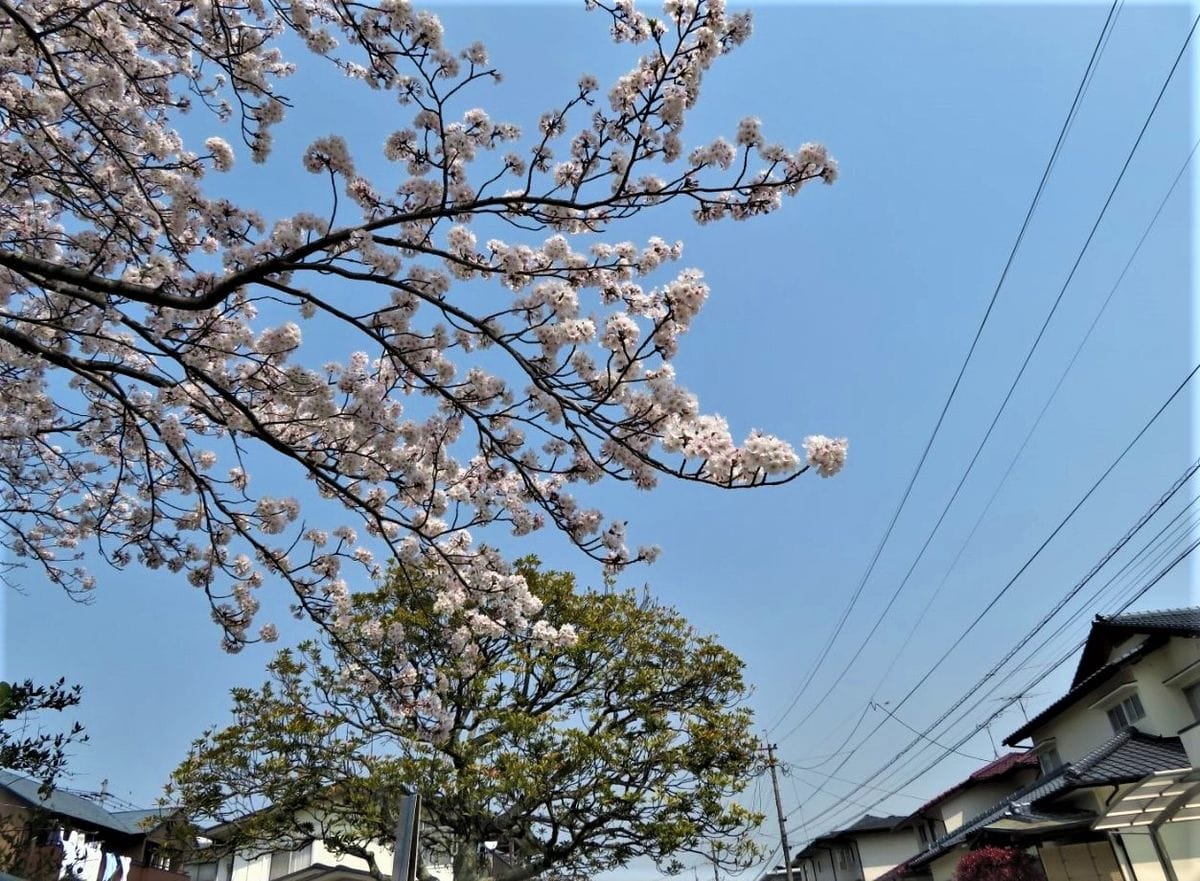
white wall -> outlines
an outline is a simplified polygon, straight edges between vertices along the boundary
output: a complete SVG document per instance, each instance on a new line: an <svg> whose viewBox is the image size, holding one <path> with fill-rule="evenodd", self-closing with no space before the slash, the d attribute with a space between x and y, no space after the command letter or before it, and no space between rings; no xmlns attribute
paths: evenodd
<svg viewBox="0 0 1200 881"><path fill-rule="evenodd" d="M1154 847L1147 833L1143 831L1123 833L1120 836L1137 881L1168 881L1167 877L1162 869ZM1181 881L1185 878L1195 876L1180 876Z"/></svg>
<svg viewBox="0 0 1200 881"><path fill-rule="evenodd" d="M952 881L954 873L961 858L967 852L967 848L959 847L931 862L929 867L934 881Z"/></svg>
<svg viewBox="0 0 1200 881"><path fill-rule="evenodd" d="M1139 729L1164 736L1176 736L1180 730L1196 721L1180 687L1165 685L1164 680L1183 670L1200 659L1200 639L1174 638L1162 649L1153 653L1133 668L1147 718L1138 724Z"/></svg>
<svg viewBox="0 0 1200 881"><path fill-rule="evenodd" d="M1135 684L1147 717L1135 724L1140 731L1161 736L1176 736L1179 730L1196 721L1179 687L1165 685L1163 681L1200 659L1200 640L1177 637L1130 668L1119 672L1076 701L1074 705L1033 733L1035 744L1054 737L1059 755L1066 762L1076 761L1112 737L1113 731L1104 708L1091 709L1090 706L1119 684L1127 681ZM1126 643L1113 652L1114 657L1127 651L1132 643Z"/></svg>
<svg viewBox="0 0 1200 881"><path fill-rule="evenodd" d="M846 846L841 844L832 844L826 847L817 847L815 852L799 860L800 867L793 867L793 881L862 881L861 873L853 862L852 853L847 861L849 868L842 868L838 855L839 849Z"/></svg>
<svg viewBox="0 0 1200 881"><path fill-rule="evenodd" d="M952 833L966 822L987 810L1034 778L1035 774L1031 772L1016 778L1009 778L1007 782L985 783L975 784L947 799L933 809L940 815L947 834Z"/></svg>
<svg viewBox="0 0 1200 881"><path fill-rule="evenodd" d="M235 855L232 862L232 870L229 881L269 881L270 854L265 854L260 856L248 859L240 855Z"/></svg>
<svg viewBox="0 0 1200 881"><path fill-rule="evenodd" d="M888 871L916 854L919 850L919 844L915 830L907 829L894 832L865 834L856 838L864 881L874 881Z"/></svg>
<svg viewBox="0 0 1200 881"><path fill-rule="evenodd" d="M1200 821L1184 821L1164 824L1160 829L1160 840L1178 878L1182 881L1186 879L1200 879Z"/></svg>
<svg viewBox="0 0 1200 881"><path fill-rule="evenodd" d="M1080 881L1085 878L1091 881L1122 881L1123 875L1110 841L1104 840L1090 842L1060 845L1048 844L1036 848L1048 881Z"/></svg>
<svg viewBox="0 0 1200 881"><path fill-rule="evenodd" d="M270 881L272 854L267 853L255 856L239 855L224 858L219 862L215 881ZM288 871L295 871L313 864L362 870L369 869L366 859L354 856L339 856L330 851L321 840L313 842L306 855L302 851L296 854ZM381 844L372 844L369 848L381 872L386 876L390 876L393 863L391 847Z"/></svg>

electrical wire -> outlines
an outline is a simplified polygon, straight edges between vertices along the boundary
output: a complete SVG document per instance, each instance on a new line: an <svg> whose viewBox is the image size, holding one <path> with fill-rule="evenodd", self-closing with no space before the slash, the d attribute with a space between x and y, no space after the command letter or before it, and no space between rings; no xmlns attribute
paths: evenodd
<svg viewBox="0 0 1200 881"><path fill-rule="evenodd" d="M1094 577L1170 500L1200 468L1200 458L1190 465L1169 489L1101 559L1036 626L1018 642L1016 648L1012 650L923 732L927 735L948 718L974 694L996 676L1000 669L1040 632L1060 609L1083 589ZM1029 566L1095 490L1145 434L1200 369L1197 364L1138 433L1042 544L971 625L896 706L896 711L916 692L998 600ZM868 776L867 780L874 780L922 741L920 737L911 741L880 769ZM853 756L887 721L883 720L846 755L832 773L837 775Z"/></svg>
<svg viewBox="0 0 1200 881"><path fill-rule="evenodd" d="M1104 38L1114 17L1119 0L1114 0L1106 18L1043 173L983 316L979 323L965 357L921 455L887 527L852 596L801 687L781 716L768 730L768 735L779 727L795 707L822 666L862 593L874 569L919 476L972 358L1039 203L1056 159L1061 149L1082 97L1090 73L1097 62Z"/></svg>
<svg viewBox="0 0 1200 881"><path fill-rule="evenodd" d="M1121 607L1122 611L1130 606L1156 585L1171 571L1200 546L1200 536L1193 541ZM918 779L946 758L952 753L947 749L936 759L908 778L888 794L867 805L865 809L870 811L897 793L906 786ZM960 746L976 734L983 730L984 726L1000 714L994 713L981 723L967 736L956 742L955 747ZM1023 691L1027 691L1048 677L1050 670L1039 674ZM1064 657L1060 664L1054 666L1051 671L1055 669L1071 657L1080 646Z"/></svg>
<svg viewBox="0 0 1200 881"><path fill-rule="evenodd" d="M1190 43L1200 19L1198 14L1186 37L1090 230L1055 298L1006 393L956 486L903 578L877 615L874 622L837 676L809 711L792 730L807 721L823 704L857 662L902 593L961 492L1013 396L1099 229Z"/></svg>
<svg viewBox="0 0 1200 881"><path fill-rule="evenodd" d="M1197 516L1197 512L1193 512L1191 523L1187 523L1184 532L1171 540L1162 538L1168 531L1178 533L1178 528L1171 529L1174 524L1200 501L1200 495L1197 495L1148 541L1139 552L1108 580L1105 586L1101 588L1101 593L1112 584L1140 558L1155 552L1155 545L1158 545L1157 557L1133 577L1132 584L1139 584L1150 570L1173 552L1187 539L1192 527L1200 520ZM1130 596L1122 601L1116 609L1116 614L1122 612L1143 595L1169 571L1194 549L1195 543L1190 548L1174 560L1167 568L1151 581L1138 589ZM1060 633L1073 623L1092 604L1090 603L1077 610L1025 658L1027 662L1039 652ZM1018 667L999 679L965 711L964 716L969 715L1018 672L1023 667ZM1082 647L1083 640L1074 644L1061 659L1054 662L1035 680L1034 686L1056 669ZM1033 684L1020 691L1003 705L1000 709L985 720L984 727L997 718L1016 701L1025 698ZM872 781L880 779L883 772L898 761L914 744L910 743L881 768L867 778ZM978 692L986 677L968 691L968 695ZM828 818L835 810L844 810L844 807L827 809L823 815ZM970 733L967 739L977 735L981 729L978 725ZM937 725L933 725L926 729L927 733ZM966 740L959 740L956 745L961 745ZM893 771L887 777L893 777L897 772ZM846 795L856 795L855 789Z"/></svg>

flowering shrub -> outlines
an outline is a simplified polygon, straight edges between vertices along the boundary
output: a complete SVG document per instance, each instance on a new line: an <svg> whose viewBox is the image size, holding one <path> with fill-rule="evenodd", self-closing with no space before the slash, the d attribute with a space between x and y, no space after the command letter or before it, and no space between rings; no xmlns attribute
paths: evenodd
<svg viewBox="0 0 1200 881"><path fill-rule="evenodd" d="M962 857L956 869L954 877L955 881L1045 881L1045 877L1035 857L1019 849L1007 847L985 847L970 852Z"/></svg>
<svg viewBox="0 0 1200 881"><path fill-rule="evenodd" d="M616 41L644 45L646 54L606 92L587 74L527 132L464 102L483 81L500 80L483 44L452 51L437 17L399 0L347 4L316 0L7 0L0 7L0 429L0 484L6 549L72 592L95 585L79 554L85 541L118 568L133 561L177 573L207 594L229 650L276 633L271 624L253 632L258 587L271 577L291 586L296 613L349 640L351 580L377 578L379 550L436 580L447 603L479 609L479 618L521 627L535 604L518 572L471 533L499 523L520 536L551 525L611 570L655 556L653 547L629 548L622 523L576 502L570 487L612 477L649 490L665 475L729 488L785 482L810 469L833 476L846 460L846 441L813 435L802 452L758 430L737 444L723 418L707 414L677 379L671 360L710 292L698 269L665 270L681 258L682 244L654 236L642 243L604 238L626 219L681 198L699 223L766 215L810 181L834 182L838 167L819 144L789 149L768 142L757 119L742 120L734 138L685 148L681 132L709 67L750 35L749 14L727 14L724 0L669 0L656 20L625 0L586 4L605 19ZM342 136L318 136L303 153L302 166L330 190L313 208L268 223L258 208L205 192L209 173L272 160L272 136L292 101L281 93L297 38L348 87L387 91L413 113L406 126L378 133L391 173L369 181ZM345 513L338 528L325 528L285 490L302 479ZM190 147L176 126L193 109L229 130ZM486 310L474 311L454 286L470 281L494 288ZM349 343L343 359L316 358L306 339Z"/></svg>

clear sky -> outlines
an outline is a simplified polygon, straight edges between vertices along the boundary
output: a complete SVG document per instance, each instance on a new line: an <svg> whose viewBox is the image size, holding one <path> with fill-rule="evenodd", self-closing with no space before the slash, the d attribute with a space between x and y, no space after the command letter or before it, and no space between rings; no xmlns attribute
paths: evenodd
<svg viewBox="0 0 1200 881"><path fill-rule="evenodd" d="M942 750L929 746L902 774L876 777L847 804L840 800L909 740L977 680L1154 502L1194 457L1191 388L1164 416L967 639L908 702L829 779L847 749L887 716L868 701L897 703L1046 537L1178 384L1194 362L1194 174L1182 179L1003 489L951 573L946 573L1192 147L1196 48L1189 51L989 445L920 565L843 680L829 688L903 578L989 423L1080 250L1196 13L1185 4L1123 5L1043 199L923 473L841 636L790 714L778 726L860 580L932 428L990 297L1108 10L1108 4L772 5L757 7L755 37L714 69L688 131L696 142L733 129L744 114L762 117L769 141L824 141L842 165L835 187L812 187L769 219L696 228L678 213L630 225L621 238L658 234L686 242L685 263L703 268L714 290L676 365L705 408L728 417L738 437L753 426L796 440L812 432L850 437L849 466L834 480L807 476L779 489L739 493L667 484L652 494L605 486L589 497L628 520L632 540L662 545L662 560L628 575L627 583L644 583L746 659L758 719L791 767L782 787L794 840L846 821L899 786L874 812L904 812L972 770L1023 718L1015 706L933 770L900 786ZM103 571L93 605L77 606L32 577L4 595L4 675L66 678L85 686L79 717L92 740L74 751L70 784L149 805L197 732L225 720L230 685L257 683L269 649L224 656L200 596L163 573ZM585 71L604 79L628 67L628 56L610 45L601 20L570 4L512 5L441 7L450 44L484 39L507 79L472 98L498 117L529 124ZM305 193L297 156L310 139L335 130L375 151L395 111L370 95L345 96L307 64L289 88L299 107L281 132L277 161L234 178L241 194L281 213ZM599 572L556 535L507 545L598 584ZM1193 603L1193 569L1184 565L1139 601L1138 609ZM1033 689L1024 709L1046 705L1065 687L1071 664ZM1081 637L1092 608L1028 664L1039 665ZM1000 705L988 697L967 719L935 735L950 744ZM746 795L759 810L770 811L769 789L760 781ZM992 696L1011 695L1039 670L1032 665ZM1110 565L1068 611L1077 610L1116 568ZM908 641L912 625L944 579L929 614ZM1163 513L1170 516L1197 490L1190 486Z"/></svg>

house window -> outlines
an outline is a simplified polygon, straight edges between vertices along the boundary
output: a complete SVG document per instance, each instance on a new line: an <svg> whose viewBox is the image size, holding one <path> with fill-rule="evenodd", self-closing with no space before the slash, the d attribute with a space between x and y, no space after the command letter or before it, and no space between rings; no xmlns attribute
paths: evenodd
<svg viewBox="0 0 1200 881"><path fill-rule="evenodd" d="M1054 745L1038 752L1038 760L1043 774L1049 774L1056 769L1062 766L1063 763L1060 755Z"/></svg>
<svg viewBox="0 0 1200 881"><path fill-rule="evenodd" d="M193 881L215 881L217 874L217 867L218 865L216 861L192 865L190 873Z"/></svg>
<svg viewBox="0 0 1200 881"><path fill-rule="evenodd" d="M269 877L271 881L308 867L312 861L312 843L310 842L292 851L277 851L271 854Z"/></svg>
<svg viewBox="0 0 1200 881"><path fill-rule="evenodd" d="M1117 732L1143 718L1145 714L1142 704L1138 695L1134 693L1106 711L1113 731Z"/></svg>
<svg viewBox="0 0 1200 881"><path fill-rule="evenodd" d="M168 851L163 849L160 844L153 842L146 842L143 864L152 868L160 869L166 871L171 871L173 868L173 861L172 854ZM215 864L213 864L213 875L215 879Z"/></svg>
<svg viewBox="0 0 1200 881"><path fill-rule="evenodd" d="M1183 692L1186 699L1195 719L1200 720L1200 681L1184 688Z"/></svg>

